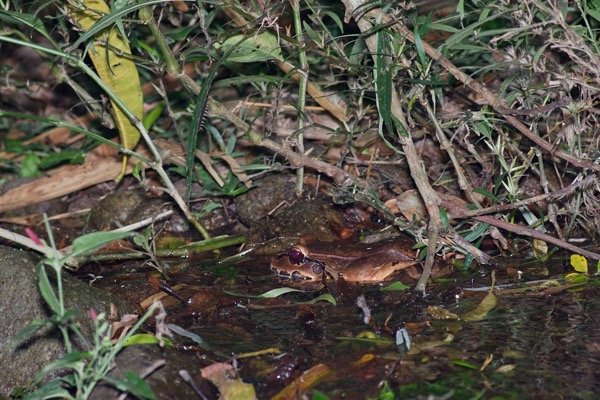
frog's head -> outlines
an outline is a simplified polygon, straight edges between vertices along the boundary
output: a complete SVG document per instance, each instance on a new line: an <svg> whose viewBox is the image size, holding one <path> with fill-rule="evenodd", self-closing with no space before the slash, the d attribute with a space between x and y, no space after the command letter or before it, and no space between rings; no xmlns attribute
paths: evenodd
<svg viewBox="0 0 600 400"><path fill-rule="evenodd" d="M277 275L297 281L304 280L322 280L325 272L325 265L318 261L310 258L309 250L304 245L296 245L291 248L288 253L281 254L274 257L271 262L271 268Z"/></svg>

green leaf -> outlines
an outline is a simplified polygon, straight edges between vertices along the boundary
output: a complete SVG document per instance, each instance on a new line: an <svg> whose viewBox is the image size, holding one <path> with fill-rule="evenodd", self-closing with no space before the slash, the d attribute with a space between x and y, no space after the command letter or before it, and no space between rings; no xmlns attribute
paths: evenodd
<svg viewBox="0 0 600 400"><path fill-rule="evenodd" d="M200 91L196 100L192 117L188 132L188 140L186 146L186 185L185 200L188 204L191 194L191 187L194 176L194 166L195 154L197 143L198 134L202 127L202 123L204 118L208 102L209 92L213 81L221 65L236 48L244 43L247 38L243 38L228 49L221 59L219 59L211 69L208 75L202 85Z"/></svg>
<svg viewBox="0 0 600 400"><path fill-rule="evenodd" d="M337 302L334 297L330 294L326 293L319 296L311 300L302 302L296 302L295 300L294 304L306 304L311 305L316 303L320 301L325 301L330 303L335 306L337 305Z"/></svg>
<svg viewBox="0 0 600 400"><path fill-rule="evenodd" d="M166 107L166 105L163 101L150 110L145 117L143 123L145 130L149 130L152 126L158 119L159 118Z"/></svg>
<svg viewBox="0 0 600 400"><path fill-rule="evenodd" d="M85 359L89 358L90 355L89 352L71 352L64 357L60 359L54 361L47 364L35 375L34 380L39 381L41 380L50 373L57 370L68 368L76 369L81 368L85 365Z"/></svg>
<svg viewBox="0 0 600 400"><path fill-rule="evenodd" d="M26 327L19 331L15 337L15 341L18 342L26 339L33 335L37 330L49 324L49 320L37 319L29 323Z"/></svg>
<svg viewBox="0 0 600 400"><path fill-rule="evenodd" d="M338 28L343 35L344 32L344 24L340 18L337 14L331 11L321 11L323 15L326 15L330 17L336 24Z"/></svg>
<svg viewBox="0 0 600 400"><path fill-rule="evenodd" d="M566 275L564 279L566 284L571 284L584 283L588 281L589 279L587 275L579 273L571 273Z"/></svg>
<svg viewBox="0 0 600 400"><path fill-rule="evenodd" d="M486 190L482 188L474 188L473 191L475 193L480 194L493 200L494 202L499 203L499 199L493 194Z"/></svg>
<svg viewBox="0 0 600 400"><path fill-rule="evenodd" d="M246 37L243 35L235 35L228 38L221 44L216 43L215 48L221 48L225 51L234 50L227 56L226 60L230 62L246 63L273 60L283 61L281 49L278 43L277 38L274 34L268 31ZM242 39L246 39L243 43L238 44Z"/></svg>
<svg viewBox="0 0 600 400"><path fill-rule="evenodd" d="M130 337L123 342L123 346L135 345L144 344L160 344L160 340L155 336L151 334L135 334ZM168 346L173 346L172 342L166 338L163 337L163 342Z"/></svg>
<svg viewBox="0 0 600 400"><path fill-rule="evenodd" d="M461 30L457 28L449 25L434 22L432 23L431 23L430 27L432 30L443 31L452 33L456 33L460 31Z"/></svg>
<svg viewBox="0 0 600 400"><path fill-rule="evenodd" d="M307 21L303 21L302 23L305 31L307 35L310 39L316 43L321 43L322 38L316 33Z"/></svg>
<svg viewBox="0 0 600 400"><path fill-rule="evenodd" d="M578 272L583 273L587 273L588 271L588 263L586 258L585 257L578 254L572 254L570 257L570 263L573 268Z"/></svg>
<svg viewBox="0 0 600 400"><path fill-rule="evenodd" d="M0 21L3 21L14 24L23 24L38 31L40 33L54 44L52 37L48 33L42 21L38 18L31 14L27 13L0 10Z"/></svg>
<svg viewBox="0 0 600 400"><path fill-rule="evenodd" d="M45 301L51 309L55 314L61 314L60 304L51 285L44 265L40 265L38 268L38 277L39 281L38 284L41 294Z"/></svg>
<svg viewBox="0 0 600 400"><path fill-rule="evenodd" d="M43 158L39 164L39 168L43 170L50 168L66 161L72 164L84 164L86 152L78 149L65 149L60 152L51 154Z"/></svg>
<svg viewBox="0 0 600 400"><path fill-rule="evenodd" d="M600 21L600 12L589 9L587 10L587 14L598 21Z"/></svg>
<svg viewBox="0 0 600 400"><path fill-rule="evenodd" d="M439 207L439 211L443 229L447 229L449 225L449 221L447 213L445 209L441 207Z"/></svg>
<svg viewBox="0 0 600 400"><path fill-rule="evenodd" d="M383 291L400 291L410 289L410 286L408 286L399 281L398 281L386 286L381 289Z"/></svg>
<svg viewBox="0 0 600 400"><path fill-rule="evenodd" d="M42 400L54 398L67 399L74 399L71 394L67 390L63 388L61 380L57 379L55 380L51 380L41 386L37 387L35 391L26 395L25 398L27 400Z"/></svg>
<svg viewBox="0 0 600 400"><path fill-rule="evenodd" d="M318 390L314 389L313 388L312 396L312 400L330 400L330 397L328 396L324 393Z"/></svg>
<svg viewBox="0 0 600 400"><path fill-rule="evenodd" d="M287 293L294 292L303 292L302 290L285 287L277 288L258 295L254 295L239 293L227 290L223 290L223 292L230 295L239 297L256 298L261 298L266 299L275 298Z"/></svg>
<svg viewBox="0 0 600 400"><path fill-rule="evenodd" d="M27 153L21 162L20 167L19 173L19 177L23 178L32 177L40 175L39 166L40 162L40 158L34 153Z"/></svg>
<svg viewBox="0 0 600 400"><path fill-rule="evenodd" d="M79 237L73 241L72 249L73 249L71 253L65 257L67 259L82 255L87 255L92 253L113 241L126 238L132 235L130 232L94 232L89 234Z"/></svg>
<svg viewBox="0 0 600 400"><path fill-rule="evenodd" d="M422 69L425 70L427 69L428 60L421 38L421 34L419 29L415 25L414 32L414 42Z"/></svg>
<svg viewBox="0 0 600 400"><path fill-rule="evenodd" d="M155 400L156 396L155 395L150 387L147 382L138 375L130 371L125 371L124 378L120 379L115 379L110 377L106 377L103 379L114 385L118 389L122 391L130 393L140 399Z"/></svg>
<svg viewBox="0 0 600 400"><path fill-rule="evenodd" d="M376 35L377 39L377 54L374 60L375 62L374 75L375 79L376 99L378 111L380 117L379 130L380 135L383 135L384 124L388 132L394 132L394 127L391 110L392 88L392 61L390 55L391 47L388 33L384 30L379 30Z"/></svg>
<svg viewBox="0 0 600 400"><path fill-rule="evenodd" d="M167 327L173 332L181 336L186 337L192 340L199 345L202 349L209 351L213 348L207 342L198 335L188 331L175 324L167 324Z"/></svg>
<svg viewBox="0 0 600 400"><path fill-rule="evenodd" d="M477 366L472 364L465 361L459 360L453 360L452 363L456 365L471 369L477 370L480 368Z"/></svg>
<svg viewBox="0 0 600 400"><path fill-rule="evenodd" d="M464 234L464 239L472 243L473 242L479 238L486 232L490 225L486 223L481 223L475 230L471 231L469 231L465 236Z"/></svg>

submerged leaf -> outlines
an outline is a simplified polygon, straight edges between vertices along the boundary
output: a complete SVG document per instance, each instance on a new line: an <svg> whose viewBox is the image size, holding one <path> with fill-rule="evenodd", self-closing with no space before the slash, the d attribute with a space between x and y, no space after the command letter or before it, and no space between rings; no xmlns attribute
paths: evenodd
<svg viewBox="0 0 600 400"><path fill-rule="evenodd" d="M496 297L493 292L495 283L495 272L492 272L492 284L488 293L478 306L474 309L467 313L462 315L461 319L465 321L480 321L487 317L487 315L495 306L497 302Z"/></svg>
<svg viewBox="0 0 600 400"><path fill-rule="evenodd" d="M215 363L201 370L202 377L209 380L211 382L218 388L220 394L219 398L226 399L230 399L249 400L256 399L256 393L253 385L248 383L244 383L237 375L233 367L227 363Z"/></svg>
<svg viewBox="0 0 600 400"><path fill-rule="evenodd" d="M272 400L280 400L302 398L304 393L306 393L328 376L334 372L323 364L317 364L305 372L272 398Z"/></svg>
<svg viewBox="0 0 600 400"><path fill-rule="evenodd" d="M232 292L234 291L224 290L224 293L231 295L240 297L257 298L267 298L265 299L275 298L287 293L292 292L302 292L302 290L285 287L281 288L277 288L258 295L254 295Z"/></svg>

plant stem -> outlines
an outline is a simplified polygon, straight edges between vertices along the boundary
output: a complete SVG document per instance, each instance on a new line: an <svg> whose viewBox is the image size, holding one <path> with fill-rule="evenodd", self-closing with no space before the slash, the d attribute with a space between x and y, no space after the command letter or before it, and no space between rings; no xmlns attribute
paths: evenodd
<svg viewBox="0 0 600 400"><path fill-rule="evenodd" d="M303 133L305 114L306 92L307 88L309 68L305 51L305 47L303 35L299 0L292 0L294 23L294 27L296 35L296 39L299 43L298 50L298 57L300 62L300 66L299 70L300 74L298 96L298 103L297 126L298 132L296 145L299 154L304 154L304 146ZM296 172L296 196L302 195L303 187L304 167L299 167Z"/></svg>

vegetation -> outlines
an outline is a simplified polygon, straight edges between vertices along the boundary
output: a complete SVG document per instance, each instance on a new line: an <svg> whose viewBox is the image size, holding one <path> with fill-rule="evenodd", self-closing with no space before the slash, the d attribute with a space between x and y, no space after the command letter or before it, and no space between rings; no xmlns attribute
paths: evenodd
<svg viewBox="0 0 600 400"><path fill-rule="evenodd" d="M196 229L207 239L210 234L188 209L192 184L200 181L207 199L211 196L233 197L247 190L256 176L286 169L296 171L296 194L303 194L306 174L318 174L326 180L335 201L363 202L377 210L383 217L427 246L425 266L430 271L435 255L450 251L463 253L465 269L474 261L489 263L490 255L478 249L490 237L502 253L515 253L532 247L539 258L559 247L600 262L600 254L573 244L597 239L600 216L598 189L600 54L600 4L589 0L567 2L483 0L414 5L409 2L341 1L167 2L156 0L139 3L116 1L104 6L101 0L54 2L4 1L0 2L3 81L0 115L1 184L18 177L37 176L60 165L81 163L99 143L111 146L139 162L132 172L142 181L147 170L155 170L166 190ZM38 137L52 127L66 128L70 134L48 145ZM188 192L182 197L172 183L173 176L186 175ZM20 60L26 54L49 68L36 75L31 61ZM178 143L185 153L178 158L168 143ZM426 271L416 287L423 292L429 276ZM423 204L403 209L403 202L421 199ZM126 173L126 157L117 180ZM120 144L110 138L119 132Z"/></svg>

